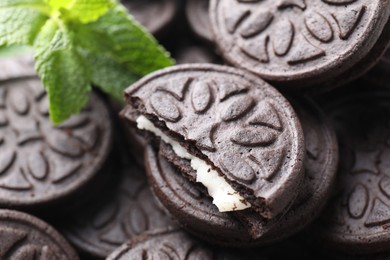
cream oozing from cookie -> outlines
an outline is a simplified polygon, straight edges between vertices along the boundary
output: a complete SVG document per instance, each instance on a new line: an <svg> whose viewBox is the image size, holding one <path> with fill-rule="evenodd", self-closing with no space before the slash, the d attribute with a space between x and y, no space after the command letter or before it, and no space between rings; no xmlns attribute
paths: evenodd
<svg viewBox="0 0 390 260"><path fill-rule="evenodd" d="M235 211L242 210L251 207L250 203L245 200L239 193L233 189L229 183L214 170L203 160L187 152L185 148L181 146L178 142L170 138L159 129L149 120L144 116L140 115L136 120L138 129L145 130L152 132L166 143L171 145L176 155L184 159L190 160L191 166L196 172L196 181L202 183L207 189L209 194L213 199L213 204L216 205L220 212Z"/></svg>

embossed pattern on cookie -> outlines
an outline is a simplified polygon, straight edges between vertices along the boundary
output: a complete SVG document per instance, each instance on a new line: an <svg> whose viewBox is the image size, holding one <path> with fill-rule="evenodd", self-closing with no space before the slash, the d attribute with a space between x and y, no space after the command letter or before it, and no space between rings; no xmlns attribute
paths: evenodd
<svg viewBox="0 0 390 260"><path fill-rule="evenodd" d="M239 70L221 66L209 65L182 65L154 73L127 89L126 93L129 103L141 113L150 117L155 121L160 120L159 125L163 124L180 142L194 144L193 153L207 159L225 178L231 185L245 191L250 203L260 207L266 217L271 217L280 213L294 200L303 176L302 171L303 149L302 141L303 135L300 125L292 108L279 92L258 78L246 72Z"/></svg>
<svg viewBox="0 0 390 260"><path fill-rule="evenodd" d="M390 223L390 177L389 173L390 139L390 107L389 103L390 97L389 93L378 91L374 92L357 94L337 100L329 107L328 111L334 121L340 145L340 164L336 190L333 198L317 228L322 240L336 248L347 252L352 249L359 253L373 253L388 250L390 239L389 231Z"/></svg>
<svg viewBox="0 0 390 260"><path fill-rule="evenodd" d="M0 210L0 258L5 260L18 259L41 259L64 260L75 260L79 259L76 253L64 238L55 230L50 226L42 221L30 215L18 211Z"/></svg>
<svg viewBox="0 0 390 260"><path fill-rule="evenodd" d="M49 120L48 101L39 78L32 77L0 82L0 206L23 208L35 205L43 206L47 203L62 199L81 188L96 175L103 166L110 151L112 134L111 123L108 110L103 101L97 95L92 94L88 105L80 114L71 118L55 128Z"/></svg>
<svg viewBox="0 0 390 260"><path fill-rule="evenodd" d="M117 180L113 185L107 186L105 191L93 202L78 212L75 212L61 229L70 242L82 251L92 255L104 258L126 241L137 236L148 230L159 228L163 228L172 224L171 220L158 206L148 186L143 172L138 167L123 164L120 176L111 176Z"/></svg>
<svg viewBox="0 0 390 260"><path fill-rule="evenodd" d="M244 1L240 0L211 0L210 13L216 41L226 59L236 66L245 68L261 76L266 79L281 83L288 81L310 80L322 83L328 78L338 75L346 71L367 55L378 39L388 19L390 11L389 5L383 1L361 0L261 0Z"/></svg>

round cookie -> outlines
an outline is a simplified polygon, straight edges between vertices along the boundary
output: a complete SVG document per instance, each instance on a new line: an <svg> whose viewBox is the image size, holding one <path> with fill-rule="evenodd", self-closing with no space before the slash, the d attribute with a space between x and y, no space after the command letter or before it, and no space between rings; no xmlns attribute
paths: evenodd
<svg viewBox="0 0 390 260"><path fill-rule="evenodd" d="M133 15L135 19L139 22L152 34L157 36L161 36L167 29L174 19L178 10L177 1L175 0L121 0L122 4L128 9L129 13Z"/></svg>
<svg viewBox="0 0 390 260"><path fill-rule="evenodd" d="M197 236L214 244L237 247L259 245L267 245L283 239L301 230L310 224L319 214L330 194L336 171L338 158L338 152L336 138L333 130L330 126L321 110L311 101L307 99L296 99L292 103L300 119L305 135L306 148L305 175L305 181L296 201L288 212L283 216L267 221L247 212L237 212L239 219L248 221L248 228L257 238L252 238L245 227L230 214L219 212L216 207L212 205L210 199L206 196L192 183L187 180L169 163L151 147L146 150L145 157L145 164L149 180L156 196L168 210L182 225L186 229Z"/></svg>
<svg viewBox="0 0 390 260"><path fill-rule="evenodd" d="M245 71L228 67L204 64L198 64L177 66L155 72L137 82L125 91L127 102L137 111L159 127L171 138L177 141L191 153L206 161L238 192L251 204L253 209L266 218L272 218L287 210L298 194L303 178L303 168L304 150L302 129L293 109L288 102L279 92L259 78Z"/></svg>
<svg viewBox="0 0 390 260"><path fill-rule="evenodd" d="M20 212L2 209L0 212L0 259L32 259L75 260L79 259L79 258L74 250L60 234L45 222L30 215Z"/></svg>
<svg viewBox="0 0 390 260"><path fill-rule="evenodd" d="M252 259L265 260L270 258L259 253L255 254L248 253L246 252L234 251L224 248L220 248L212 247L190 236L184 232L179 230L168 230L166 231L155 231L155 232L143 235L123 245L112 253L106 260L135 259L175 259L179 260L192 259L210 260L214 259L239 260L247 260Z"/></svg>
<svg viewBox="0 0 390 260"><path fill-rule="evenodd" d="M186 7L186 13L187 19L191 28L196 35L200 38L209 43L213 43L213 34L212 32L208 9L209 9L209 0L187 0Z"/></svg>
<svg viewBox="0 0 390 260"><path fill-rule="evenodd" d="M349 93L335 100L326 106L327 113L331 118L335 127L339 142L340 150L340 163L334 195L322 217L312 231L322 243L349 254L365 254L376 253L389 250L390 236L388 230L390 223L390 179L388 174L390 165L388 159L390 155L389 143L390 113L390 93L383 91L361 91L353 94Z"/></svg>
<svg viewBox="0 0 390 260"><path fill-rule="evenodd" d="M376 54L378 58L383 54L376 45L380 45L382 50L388 43L388 38L386 42L380 39L382 33L389 34L385 28L390 12L390 6L381 0L330 1L326 0L316 1L297 0L291 1L269 1L211 0L210 5L211 21L216 41L226 60L236 66L245 68L278 85L288 85L293 88L316 87L334 78L338 78L344 73L350 76L348 72L357 64L359 73L365 71L358 63L362 60L367 59L373 62L377 61L372 57L366 58Z"/></svg>
<svg viewBox="0 0 390 260"><path fill-rule="evenodd" d="M48 209L52 212L57 203L62 203L84 188L95 179L106 165L112 142L112 127L108 109L102 99L97 94L92 94L86 108L78 115L71 118L59 126L53 126L49 119L48 113L48 100L40 80L34 76L21 78L11 73L3 77L8 79L0 81L0 207L15 208L29 210Z"/></svg>
<svg viewBox="0 0 390 260"><path fill-rule="evenodd" d="M157 206L152 194L147 184L144 173L140 168L127 164L121 166L119 175L112 174L112 178L116 181L105 187L105 191L101 192L95 199L78 212L73 212L62 226L61 230L71 243L82 252L92 256L104 258L126 241L148 230L165 227L173 224L169 217Z"/></svg>

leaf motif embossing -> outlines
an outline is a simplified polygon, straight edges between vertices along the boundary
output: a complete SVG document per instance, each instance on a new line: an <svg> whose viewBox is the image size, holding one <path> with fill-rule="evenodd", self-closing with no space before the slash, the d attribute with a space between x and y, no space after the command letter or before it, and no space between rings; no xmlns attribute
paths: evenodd
<svg viewBox="0 0 390 260"><path fill-rule="evenodd" d="M266 126L273 129L280 131L284 130L283 129L283 126L281 120L277 111L273 105L266 101L264 101L256 105L256 112L248 120L249 124L254 125L259 125Z"/></svg>
<svg viewBox="0 0 390 260"><path fill-rule="evenodd" d="M9 151L2 152L0 155L0 175L3 175L13 164L16 158L16 152L12 150L7 150Z"/></svg>
<svg viewBox="0 0 390 260"><path fill-rule="evenodd" d="M62 165L56 167L56 170L51 172L51 177L52 183L60 183L65 180L69 178L75 174L82 166L81 162L70 162L72 163L60 164Z"/></svg>
<svg viewBox="0 0 390 260"><path fill-rule="evenodd" d="M235 120L242 117L253 107L254 103L254 101L252 97L244 96L237 96L229 99L230 100L231 100L227 105L223 107L223 109L221 113L221 118L225 121L227 122Z"/></svg>
<svg viewBox="0 0 390 260"><path fill-rule="evenodd" d="M134 205L134 207L132 207L129 213L129 217L130 225L135 234L140 234L148 229L149 225L148 221L148 217L142 208L138 205Z"/></svg>
<svg viewBox="0 0 390 260"><path fill-rule="evenodd" d="M38 109L41 115L45 116L45 117L49 116L49 103L48 98L43 98L40 103Z"/></svg>
<svg viewBox="0 0 390 260"><path fill-rule="evenodd" d="M172 101L168 99L166 95L162 95L164 94L158 92L153 95L151 99L150 103L153 109L157 114L157 115L166 120L170 122L176 122L180 120L181 116L180 110L179 109Z"/></svg>
<svg viewBox="0 0 390 260"><path fill-rule="evenodd" d="M238 157L223 157L221 161L221 164L224 170L228 172L235 180L248 184L252 183L255 179L255 173L252 167L246 162L242 159Z"/></svg>
<svg viewBox="0 0 390 260"><path fill-rule="evenodd" d="M99 229L103 228L104 227L108 224L113 222L119 211L119 207L117 203L110 203L106 206L105 206L103 210L99 210L98 213L93 220L93 222L92 224L94 228Z"/></svg>
<svg viewBox="0 0 390 260"><path fill-rule="evenodd" d="M194 85L192 93L192 105L194 109L197 113L202 113L206 111L209 107L212 101L212 95L210 87L208 83L202 81L200 82L196 82Z"/></svg>
<svg viewBox="0 0 390 260"><path fill-rule="evenodd" d="M268 11L261 11L255 14L254 14L247 20L245 25L243 25L240 31L240 35L244 38L250 38L255 36L259 34L265 30L271 23L274 17L272 13Z"/></svg>
<svg viewBox="0 0 390 260"><path fill-rule="evenodd" d="M367 219L364 224L368 227L372 227L382 225L389 223L390 223L390 207L381 200L377 198L374 200L374 204L370 213Z"/></svg>
<svg viewBox="0 0 390 260"><path fill-rule="evenodd" d="M262 146L266 146L271 144L275 141L277 137L276 133L268 128L262 127L255 127L251 128L243 129L233 134L232 138L231 136L231 141L239 145L250 147Z"/></svg>
<svg viewBox="0 0 390 260"><path fill-rule="evenodd" d="M260 172L261 173L259 173L261 177L267 180L271 180L280 169L282 163L285 156L285 151L284 147L276 147L278 148L269 149L254 153L255 152L249 153L251 154L247 157L259 166Z"/></svg>
<svg viewBox="0 0 390 260"><path fill-rule="evenodd" d="M343 12L344 13L332 13L332 16L335 20L339 28L339 35L340 39L345 40L347 40L352 34L362 19L364 14L366 10L366 6L362 6L359 10L354 10L356 9L351 10L347 13Z"/></svg>
<svg viewBox="0 0 390 260"><path fill-rule="evenodd" d="M350 194L348 200L348 212L351 217L355 219L360 219L365 213L367 209L369 201L369 193L367 189L364 185L360 184L359 184L354 187L354 188Z"/></svg>
<svg viewBox="0 0 390 260"><path fill-rule="evenodd" d="M295 48L288 62L288 64L293 65L297 65L303 63L304 63L315 60L321 57L325 56L325 51L317 47L312 44L303 36L301 36L300 44L299 48Z"/></svg>
<svg viewBox="0 0 390 260"><path fill-rule="evenodd" d="M380 180L379 187L383 194L389 198L390 198L390 177L386 176L384 177Z"/></svg>
<svg viewBox="0 0 390 260"><path fill-rule="evenodd" d="M23 191L30 190L33 188L31 184L25 176L23 170L21 169L16 169L16 170L11 173L13 174L6 175L2 178L0 180L0 186L1 188L15 191Z"/></svg>
<svg viewBox="0 0 390 260"><path fill-rule="evenodd" d="M245 10L238 8L230 11L225 13L226 14L225 18L225 22L228 32L233 33L237 30L238 26L250 15L250 10Z"/></svg>
<svg viewBox="0 0 390 260"><path fill-rule="evenodd" d="M35 245L27 244L29 245L25 245L17 249L12 255L12 259L19 260L33 260L37 259L40 249L38 246L33 246Z"/></svg>
<svg viewBox="0 0 390 260"><path fill-rule="evenodd" d="M231 97L231 96L245 92L249 89L248 88L247 86L239 85L233 82L227 81L220 81L222 82L218 82L218 89L219 97L220 101L223 101Z"/></svg>
<svg viewBox="0 0 390 260"><path fill-rule="evenodd" d="M26 232L9 227L4 227L4 226L0 228L0 241L2 241L0 244L0 257L4 257L13 246L20 241L26 238L28 234Z"/></svg>
<svg viewBox="0 0 390 260"><path fill-rule="evenodd" d="M268 45L270 40L268 36L267 36L255 43L251 42L245 42L240 48L243 53L250 58L258 61L262 63L269 63L270 61L268 50Z"/></svg>
<svg viewBox="0 0 390 260"><path fill-rule="evenodd" d="M28 169L30 174L35 178L39 180L41 180L45 179L49 171L49 165L47 160L45 156L42 152L33 152L28 155L28 160L27 158L28 164Z"/></svg>
<svg viewBox="0 0 390 260"><path fill-rule="evenodd" d="M193 79L192 77L185 77L187 78L174 79L170 80L167 84L163 86L157 87L157 90L162 91L168 93L173 96L176 100L182 101L187 90Z"/></svg>
<svg viewBox="0 0 390 260"><path fill-rule="evenodd" d="M329 21L322 15L316 12L311 12L306 15L305 20L305 25L307 29L313 37L320 41L324 43L328 43L332 41L333 39L333 30Z"/></svg>
<svg viewBox="0 0 390 260"><path fill-rule="evenodd" d="M201 127L200 127L189 132L188 137L188 139L192 139L196 141L196 145L199 149L214 152L215 150L215 146L213 137L214 133L218 126L217 124L212 124Z"/></svg>
<svg viewBox="0 0 390 260"><path fill-rule="evenodd" d="M69 119L64 122L58 126L57 127L57 128L62 129L73 128L73 129L82 127L89 123L90 121L90 120L87 114L78 114L80 115L73 116Z"/></svg>
<svg viewBox="0 0 390 260"><path fill-rule="evenodd" d="M18 92L19 91L11 91L9 94L8 99L11 107L17 114L22 115L26 115L28 112L30 108L30 104L26 94Z"/></svg>
<svg viewBox="0 0 390 260"><path fill-rule="evenodd" d="M51 149L56 152L62 155L69 157L75 158L80 157L83 153L84 152L80 143L78 140L68 135L61 131L55 130L52 133L47 136L47 141Z"/></svg>
<svg viewBox="0 0 390 260"><path fill-rule="evenodd" d="M294 24L293 26L292 22L286 19L282 19L275 27L274 32L272 39L274 53L278 56L285 56L290 50L294 39L295 33Z"/></svg>

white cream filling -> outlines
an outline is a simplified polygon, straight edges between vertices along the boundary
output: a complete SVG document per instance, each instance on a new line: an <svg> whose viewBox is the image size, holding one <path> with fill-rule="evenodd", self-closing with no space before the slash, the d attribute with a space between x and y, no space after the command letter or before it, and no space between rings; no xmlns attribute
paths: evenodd
<svg viewBox="0 0 390 260"><path fill-rule="evenodd" d="M213 199L213 204L216 205L220 212L235 211L242 210L251 207L250 203L246 201L238 192L233 189L229 183L214 170L205 161L190 154L176 141L170 138L159 129L149 120L144 116L140 115L136 120L138 129L145 130L152 132L166 143L171 145L176 155L181 158L190 160L191 166L196 172L196 181L202 183L207 189L209 194Z"/></svg>

